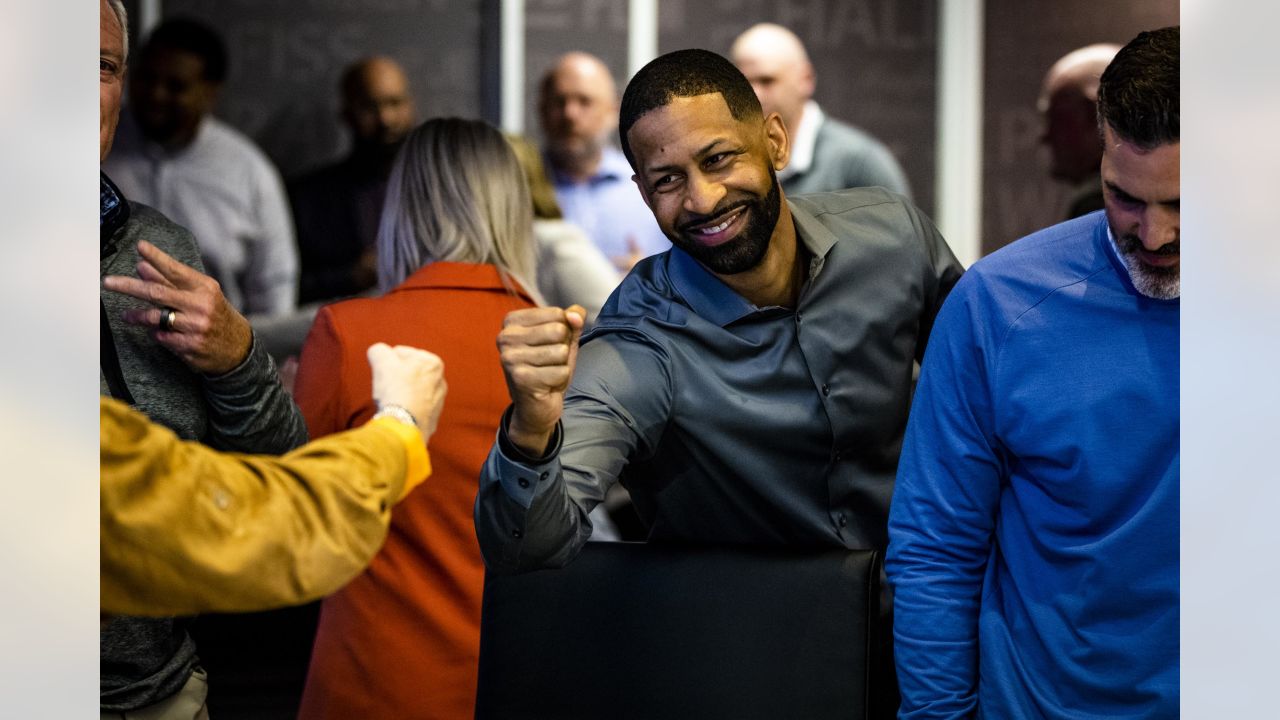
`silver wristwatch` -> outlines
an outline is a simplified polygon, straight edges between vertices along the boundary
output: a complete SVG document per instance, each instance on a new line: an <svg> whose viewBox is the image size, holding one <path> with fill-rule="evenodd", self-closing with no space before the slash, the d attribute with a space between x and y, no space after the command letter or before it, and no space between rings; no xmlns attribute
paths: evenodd
<svg viewBox="0 0 1280 720"><path fill-rule="evenodd" d="M375 419L382 417L390 417L417 428L420 428L413 414L403 406L395 404L383 404L379 403L377 411L373 417Z"/></svg>

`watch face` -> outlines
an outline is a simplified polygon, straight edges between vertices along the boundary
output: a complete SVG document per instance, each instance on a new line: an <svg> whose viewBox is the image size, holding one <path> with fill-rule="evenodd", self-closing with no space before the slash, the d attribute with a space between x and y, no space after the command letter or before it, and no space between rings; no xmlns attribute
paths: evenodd
<svg viewBox="0 0 1280 720"><path fill-rule="evenodd" d="M111 236L126 223L129 215L129 206L120 192L105 174L100 173L100 228L101 254L104 258L112 252Z"/></svg>
<svg viewBox="0 0 1280 720"><path fill-rule="evenodd" d="M119 191L104 174L100 174L100 227L105 226L113 220L122 211L123 200Z"/></svg>
<svg viewBox="0 0 1280 720"><path fill-rule="evenodd" d="M101 204L100 221L100 226L105 225L108 221L109 217L117 212L120 206L121 202L119 195L104 181L101 185L100 200Z"/></svg>

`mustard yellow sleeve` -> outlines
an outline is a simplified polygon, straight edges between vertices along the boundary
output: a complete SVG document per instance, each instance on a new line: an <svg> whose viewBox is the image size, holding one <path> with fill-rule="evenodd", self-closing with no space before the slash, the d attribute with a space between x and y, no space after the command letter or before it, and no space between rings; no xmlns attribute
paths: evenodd
<svg viewBox="0 0 1280 720"><path fill-rule="evenodd" d="M396 500L398 502L403 499L424 480L430 475L431 469L425 443L419 430L393 418L384 417L371 420L369 424L385 428L399 437L404 446L406 454L406 471L403 490Z"/></svg>
<svg viewBox="0 0 1280 720"><path fill-rule="evenodd" d="M338 589L363 569L385 540L391 506L431 472L425 446L418 430L392 419L380 419L357 429L325 437L280 457L221 453L194 442L186 442L119 402L104 398L100 404L100 495L101 611L108 614L168 615L259 610L310 601Z"/></svg>

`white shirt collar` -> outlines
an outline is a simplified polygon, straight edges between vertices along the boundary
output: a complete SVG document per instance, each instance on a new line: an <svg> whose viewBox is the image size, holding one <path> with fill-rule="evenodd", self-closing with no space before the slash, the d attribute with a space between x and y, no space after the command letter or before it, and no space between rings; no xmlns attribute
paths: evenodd
<svg viewBox="0 0 1280 720"><path fill-rule="evenodd" d="M779 180L808 171L812 164L816 143L816 136L824 118L823 112L815 101L809 99L803 107L800 120L791 137L792 144L789 164L783 170L777 173Z"/></svg>

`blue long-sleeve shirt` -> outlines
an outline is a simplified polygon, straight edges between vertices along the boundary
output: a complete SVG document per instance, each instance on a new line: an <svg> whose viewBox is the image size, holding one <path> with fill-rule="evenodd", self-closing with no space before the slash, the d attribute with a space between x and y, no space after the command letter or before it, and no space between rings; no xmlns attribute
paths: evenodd
<svg viewBox="0 0 1280 720"><path fill-rule="evenodd" d="M958 283L937 318L913 405L891 509L887 572L895 590L895 645L903 702L900 718L1134 718L1177 717L1179 673L1179 302L1155 300L1137 294L1109 237L1103 213L1095 213L1034 234L979 262Z"/></svg>

